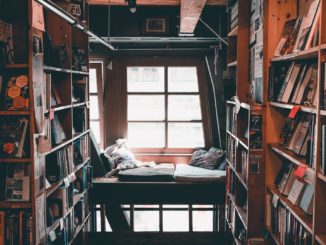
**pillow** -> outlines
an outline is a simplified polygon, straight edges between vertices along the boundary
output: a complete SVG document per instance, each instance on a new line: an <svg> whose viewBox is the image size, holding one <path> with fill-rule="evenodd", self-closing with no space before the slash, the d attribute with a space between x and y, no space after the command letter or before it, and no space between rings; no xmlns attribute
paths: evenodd
<svg viewBox="0 0 326 245"><path fill-rule="evenodd" d="M189 164L189 165L213 170L214 169L218 169L221 164L225 158L225 152L222 150L218 149L214 147L211 147L209 151L203 150L204 149L199 149L195 150L192 156L192 158Z"/></svg>
<svg viewBox="0 0 326 245"><path fill-rule="evenodd" d="M114 163L112 159L112 157L111 159L108 155L107 157L104 153L101 153L100 156L101 159L104 167L106 171L107 172L111 171L114 167Z"/></svg>

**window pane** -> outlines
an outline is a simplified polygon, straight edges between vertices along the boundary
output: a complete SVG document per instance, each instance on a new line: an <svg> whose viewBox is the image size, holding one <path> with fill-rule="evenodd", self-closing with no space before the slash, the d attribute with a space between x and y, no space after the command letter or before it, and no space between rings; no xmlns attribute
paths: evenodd
<svg viewBox="0 0 326 245"><path fill-rule="evenodd" d="M140 121L149 120L164 120L165 115L165 111L164 96L162 95L148 95L150 96L145 95L141 96L142 95L129 95L128 98L128 120L142 120Z"/></svg>
<svg viewBox="0 0 326 245"><path fill-rule="evenodd" d="M159 231L159 211L135 211L134 214L134 231Z"/></svg>
<svg viewBox="0 0 326 245"><path fill-rule="evenodd" d="M201 231L212 232L213 230L213 211L193 211L193 231Z"/></svg>
<svg viewBox="0 0 326 245"><path fill-rule="evenodd" d="M164 92L164 67L127 67L127 91L130 92Z"/></svg>
<svg viewBox="0 0 326 245"><path fill-rule="evenodd" d="M204 147L204 143L203 128L202 123L168 123L168 147L175 148L187 148Z"/></svg>
<svg viewBox="0 0 326 245"><path fill-rule="evenodd" d="M97 93L97 76L96 69L92 68L94 69L91 68L89 73L90 77L89 82L89 92L92 93Z"/></svg>
<svg viewBox="0 0 326 245"><path fill-rule="evenodd" d="M168 98L168 120L183 120L187 121L196 120L200 120L202 119L199 95L170 95Z"/></svg>
<svg viewBox="0 0 326 245"><path fill-rule="evenodd" d="M171 92L199 92L198 88L197 71L196 67L169 67L168 70L168 91Z"/></svg>
<svg viewBox="0 0 326 245"><path fill-rule="evenodd" d="M102 141L99 140L101 139L100 134L100 122L98 121L90 121L90 127L92 131L93 132L95 137L98 144Z"/></svg>
<svg viewBox="0 0 326 245"><path fill-rule="evenodd" d="M188 215L189 211L163 211L163 231L167 232L171 231L178 231L182 232L185 231L185 232L189 231L189 220Z"/></svg>
<svg viewBox="0 0 326 245"><path fill-rule="evenodd" d="M164 147L164 123L128 123L128 136L129 146L131 147L135 147L139 148L143 147L158 148Z"/></svg>
<svg viewBox="0 0 326 245"><path fill-rule="evenodd" d="M98 96L90 96L90 119L99 119L99 115L98 100Z"/></svg>

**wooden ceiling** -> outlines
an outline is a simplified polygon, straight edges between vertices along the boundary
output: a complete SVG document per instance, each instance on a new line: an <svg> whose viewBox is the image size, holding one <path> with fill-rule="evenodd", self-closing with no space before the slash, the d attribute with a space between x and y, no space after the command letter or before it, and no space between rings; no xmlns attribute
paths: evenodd
<svg viewBox="0 0 326 245"><path fill-rule="evenodd" d="M143 5L162 6L180 6L181 4L181 0L137 0L137 5ZM114 5L127 5L125 2L125 0L88 0L86 1L90 4L99 5L105 5L109 4ZM225 5L227 4L227 0L207 0L206 3L208 5ZM197 0L199 1L197 2L202 2L202 0ZM193 1L196 2L198 1L195 0Z"/></svg>

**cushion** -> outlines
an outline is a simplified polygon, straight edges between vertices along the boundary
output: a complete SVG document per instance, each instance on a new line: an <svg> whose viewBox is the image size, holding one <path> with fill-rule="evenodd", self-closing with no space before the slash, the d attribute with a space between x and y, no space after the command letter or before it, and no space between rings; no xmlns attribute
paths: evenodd
<svg viewBox="0 0 326 245"><path fill-rule="evenodd" d="M205 169L200 167L196 167L185 164L178 164L177 163L176 168L174 175L175 181L180 182L214 182L225 181L226 171Z"/></svg>
<svg viewBox="0 0 326 245"><path fill-rule="evenodd" d="M224 151L214 147L211 147L209 151L203 150L204 149L199 149L195 150L192 156L192 158L189 164L189 165L197 167L199 167L212 170L214 169L218 169L221 164L225 159L225 153Z"/></svg>
<svg viewBox="0 0 326 245"><path fill-rule="evenodd" d="M154 167L142 167L133 169L121 170L119 172L118 177L120 181L144 181L144 182L148 181L152 182L159 181L159 182L166 181L171 182L169 181L174 181L174 167L172 163L170 167L166 166L161 166L161 167L158 165Z"/></svg>

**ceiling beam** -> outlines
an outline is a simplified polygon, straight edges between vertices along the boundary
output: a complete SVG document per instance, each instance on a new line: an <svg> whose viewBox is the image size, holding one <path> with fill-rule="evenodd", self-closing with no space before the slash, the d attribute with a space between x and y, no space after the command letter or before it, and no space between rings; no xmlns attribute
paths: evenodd
<svg viewBox="0 0 326 245"><path fill-rule="evenodd" d="M181 0L137 0L137 5L157 6L180 6L180 4ZM108 4L112 5L123 6L127 6L127 3L126 5L125 0L87 0L88 3L92 5L108 5ZM227 4L227 0L207 0L206 4L209 5L225 5ZM201 0L199 0L200 3ZM193 1L196 2L198 1Z"/></svg>
<svg viewBox="0 0 326 245"><path fill-rule="evenodd" d="M180 17L180 28L179 32L182 33L193 33L203 9L206 3L206 0L181 0Z"/></svg>

